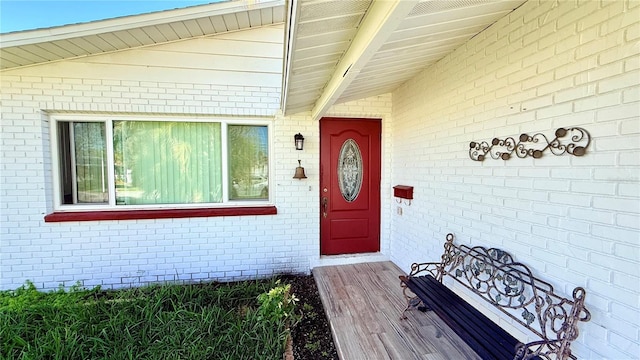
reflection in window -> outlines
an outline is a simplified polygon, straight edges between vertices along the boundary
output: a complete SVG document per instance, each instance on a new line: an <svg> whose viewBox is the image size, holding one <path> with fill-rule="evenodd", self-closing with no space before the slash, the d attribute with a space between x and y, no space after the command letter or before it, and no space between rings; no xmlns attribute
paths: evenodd
<svg viewBox="0 0 640 360"><path fill-rule="evenodd" d="M224 121L156 121L120 120L96 117L85 120L54 119L55 139L58 150L53 156L57 171L56 190L57 206L78 205L88 208L122 207L126 206L210 204L224 203L228 201L267 201L269 197L269 187L268 126L257 124L229 124ZM225 187L228 191L225 197Z"/></svg>
<svg viewBox="0 0 640 360"><path fill-rule="evenodd" d="M230 186L229 195L230 200L257 199L268 199L268 134L266 126L228 125L229 161L229 182Z"/></svg>
<svg viewBox="0 0 640 360"><path fill-rule="evenodd" d="M64 146L60 148L61 167L60 172L62 176L61 183L62 203L67 204L75 204L108 203L108 197L107 160L105 142L105 124L98 122L76 122L72 123L59 123L59 137L64 139Z"/></svg>

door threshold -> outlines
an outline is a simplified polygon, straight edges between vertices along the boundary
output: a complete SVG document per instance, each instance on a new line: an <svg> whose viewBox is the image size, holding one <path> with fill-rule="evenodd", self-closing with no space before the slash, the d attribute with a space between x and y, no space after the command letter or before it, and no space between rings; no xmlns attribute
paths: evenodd
<svg viewBox="0 0 640 360"><path fill-rule="evenodd" d="M312 269L316 267L328 266L347 265L360 263L390 261L389 257L379 252L373 253L362 253L354 254L332 255L321 255L319 258L315 257L310 259L310 268Z"/></svg>

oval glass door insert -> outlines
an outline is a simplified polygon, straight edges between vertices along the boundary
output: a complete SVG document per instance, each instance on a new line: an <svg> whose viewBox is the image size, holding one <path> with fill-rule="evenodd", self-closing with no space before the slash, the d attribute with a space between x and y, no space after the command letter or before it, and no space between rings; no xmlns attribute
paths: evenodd
<svg viewBox="0 0 640 360"><path fill-rule="evenodd" d="M339 187L343 197L348 202L352 202L357 198L360 192L363 179L363 163L360 150L356 142L352 139L347 139L343 144L340 151L338 159L338 168L337 170Z"/></svg>

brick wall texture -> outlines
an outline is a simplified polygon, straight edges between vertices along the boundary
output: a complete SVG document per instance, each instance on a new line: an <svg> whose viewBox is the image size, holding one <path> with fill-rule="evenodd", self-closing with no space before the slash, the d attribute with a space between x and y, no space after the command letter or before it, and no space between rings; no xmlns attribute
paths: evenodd
<svg viewBox="0 0 640 360"><path fill-rule="evenodd" d="M404 207L403 216L393 212L391 231L391 258L406 270L413 261L439 260L445 235L452 231L460 242L506 249L553 284L556 290L569 296L575 286L585 287L592 320L581 325L581 336L572 348L579 358L627 359L640 357L640 216L640 135L639 71L640 1L530 1L483 32L393 93L392 182L415 186L413 204ZM486 160L482 163L471 161L468 154L469 142L544 132L551 140L556 128L580 126L590 132L592 141L584 157L554 156L547 151L541 159Z"/></svg>
<svg viewBox="0 0 640 360"><path fill-rule="evenodd" d="M592 321L581 325L581 335L572 348L579 358L627 359L640 357L640 83L640 1L549 1L529 1L390 94L336 105L326 115L383 119L383 155L381 251L407 271L413 261L433 261L439 259L445 234L452 231L459 242L505 249L553 284L558 292L569 296L574 286L585 286ZM167 281L234 280L265 276L282 272L309 272L309 260L319 257L319 123L307 114L281 116L279 77L262 74L258 83L248 70L232 84L223 81L201 69L191 77L186 70L145 71L144 67L126 68L132 53L104 55L0 72L0 289L16 288L28 279L44 290L80 283L115 288ZM271 118L273 134L272 195L279 214L271 216L44 223L43 216L52 211L51 156L48 113L164 114ZM589 131L593 139L584 157L545 155L539 159L486 160L482 163L469 160L469 142L539 132L551 137L556 128L580 126ZM413 203L397 203L390 192L395 184L414 185ZM282 28L272 27L275 58L282 55ZM244 43L269 37L240 32L230 35ZM294 151L292 136L300 131L305 137L305 151ZM188 42L160 46L156 51L176 51L192 47ZM291 179L299 158L309 179ZM135 58L150 56L159 57L153 48L137 52ZM199 50L207 38L192 42Z"/></svg>
<svg viewBox="0 0 640 360"><path fill-rule="evenodd" d="M210 77L206 70L169 67L158 76L158 69L146 69L133 64L131 51L72 60L6 71L1 74L1 114L0 233L0 289L14 289L30 279L41 289L52 289L80 282L88 287L116 288L168 281L235 280L269 276L278 273L309 273L309 257L319 253L317 199L317 167L310 162L318 157L318 127L305 116L283 118L280 114L282 26L231 33L221 37L184 41L135 51L136 61L148 58L156 64L164 58L157 53L202 49L203 42L221 43L227 52L239 43L251 47L252 42L261 42L261 50L271 45L277 64L269 65L279 71L272 76L261 71L252 77L250 60L233 84L215 83L226 64L213 63ZM187 116L208 116L238 119L270 119L273 132L271 190L278 215L260 216L47 223L42 218L53 210L49 117L50 113L97 114L147 114ZM297 154L293 147L293 135L298 132L309 134L304 153ZM292 179L299 155L307 167L308 180L300 181ZM259 65L263 70L266 57L262 53Z"/></svg>

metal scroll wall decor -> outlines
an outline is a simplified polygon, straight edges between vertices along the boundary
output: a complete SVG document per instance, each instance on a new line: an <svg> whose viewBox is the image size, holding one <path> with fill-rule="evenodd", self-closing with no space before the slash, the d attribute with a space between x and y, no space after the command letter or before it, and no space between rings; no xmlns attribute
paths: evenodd
<svg viewBox="0 0 640 360"><path fill-rule="evenodd" d="M582 156L586 153L586 149L590 143L590 135L585 129L577 127L571 128L558 128L555 133L555 138L550 141L543 133L537 133L533 135L521 134L518 141L511 137L508 137L504 139L494 138L489 145L486 141L480 142L470 142L469 156L472 160L481 161L485 159L487 154L494 159L508 160L514 155L520 158L532 157L536 159L542 157L543 153L548 150L554 155L562 155L566 153L576 156Z"/></svg>

